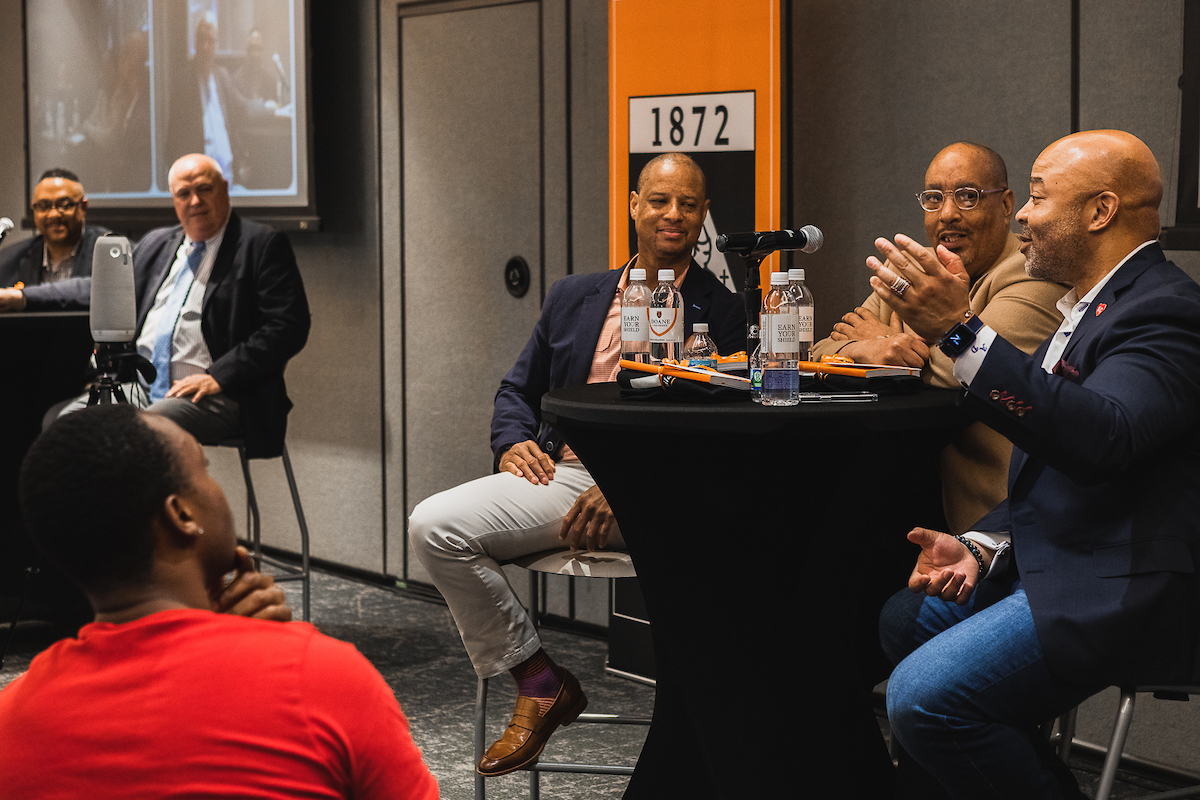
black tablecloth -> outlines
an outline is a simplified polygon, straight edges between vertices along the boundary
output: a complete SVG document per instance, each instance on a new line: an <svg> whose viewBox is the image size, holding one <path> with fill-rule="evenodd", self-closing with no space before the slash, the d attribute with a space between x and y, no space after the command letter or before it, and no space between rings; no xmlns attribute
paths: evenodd
<svg viewBox="0 0 1200 800"><path fill-rule="evenodd" d="M3 445L0 449L0 598L16 598L24 589L24 569L37 561L34 548L24 535L17 507L17 480L20 464L26 452L40 431L44 413L53 404L81 393L92 348L88 311L0 314L0 373L3 377L0 399L0 417L4 422ZM49 570L38 582L37 595L42 604L77 606L82 598ZM4 608L12 603L0 604L0 620L5 616Z"/></svg>
<svg viewBox="0 0 1200 800"><path fill-rule="evenodd" d="M965 420L956 406L956 391L929 389L867 403L829 403L770 409L746 401L706 404L622 400L615 383L560 388L543 397L542 411L591 472L613 510L637 569L654 636L658 677L655 720L625 797L763 797L798 794L786 786L816 788L822 776L840 775L842 797L889 797L891 768L870 702L870 689L888 673L878 644L877 615L885 599L904 585L916 553L904 536L915 525L945 530L935 456Z"/></svg>

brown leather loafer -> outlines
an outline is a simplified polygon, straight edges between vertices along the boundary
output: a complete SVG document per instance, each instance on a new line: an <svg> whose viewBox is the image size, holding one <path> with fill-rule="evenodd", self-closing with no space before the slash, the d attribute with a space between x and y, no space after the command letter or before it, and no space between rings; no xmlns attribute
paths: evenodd
<svg viewBox="0 0 1200 800"><path fill-rule="evenodd" d="M527 766L537 760L551 734L561 725L570 725L587 706L587 700L576 678L564 667L562 678L563 684L554 702L542 716L537 700L524 696L518 696L512 718L503 736L489 747L477 766L477 772L486 777L503 775Z"/></svg>

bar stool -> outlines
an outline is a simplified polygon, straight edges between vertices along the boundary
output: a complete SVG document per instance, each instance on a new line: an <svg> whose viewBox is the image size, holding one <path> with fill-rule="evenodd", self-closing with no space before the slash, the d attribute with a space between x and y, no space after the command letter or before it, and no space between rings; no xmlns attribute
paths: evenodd
<svg viewBox="0 0 1200 800"><path fill-rule="evenodd" d="M507 562L530 571L530 601L528 609L535 625L539 622L539 573L610 579L636 577L634 566L628 553L616 551L574 551L564 549L539 552ZM547 772L622 775L632 775L635 767L628 765L609 765L542 762L540 760L526 768L530 773L530 799L536 800L540 797L539 772ZM474 723L475 733L475 758L477 764L487 748L486 716L489 679L481 677L478 681ZM637 725L649 726L651 717L583 712L575 721L583 723ZM475 800L486 800L485 777L475 774Z"/></svg>
<svg viewBox="0 0 1200 800"><path fill-rule="evenodd" d="M1114 787L1118 771L1123 764L1135 767L1149 767L1174 779L1192 782L1189 787L1137 796L1146 800L1171 800L1200 796L1200 786L1195 772L1180 769L1148 759L1123 753L1133 716L1136 693L1152 693L1155 698L1163 700L1187 701L1191 695L1200 695L1200 686L1192 685L1160 686L1120 686L1120 696L1114 725L1107 749L1102 746L1075 738L1076 707L1057 719L1058 730L1056 743L1059 756L1066 761L1073 746L1086 752L1105 755L1094 800L1109 800Z"/></svg>
<svg viewBox="0 0 1200 800"><path fill-rule="evenodd" d="M302 621L310 621L310 587L309 534L286 444L284 443L281 456L301 536L301 563L298 567L263 554L261 544L261 529L260 516L244 442L240 439L227 439L214 444L219 447L233 447L238 450L247 496L247 503L252 520L250 546L256 565L267 564L280 572L272 576L276 582L300 581L302 589Z"/></svg>

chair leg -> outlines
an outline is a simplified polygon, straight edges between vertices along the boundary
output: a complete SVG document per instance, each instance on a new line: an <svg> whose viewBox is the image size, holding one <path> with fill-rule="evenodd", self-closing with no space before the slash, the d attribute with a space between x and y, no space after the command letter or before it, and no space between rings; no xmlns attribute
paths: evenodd
<svg viewBox="0 0 1200 800"><path fill-rule="evenodd" d="M301 573L302 595L302 618L305 622L310 620L310 588L309 535L301 502L287 448L285 442L282 453L282 459L296 515L301 537Z"/></svg>
<svg viewBox="0 0 1200 800"><path fill-rule="evenodd" d="M477 678L477 695L475 707L474 729L475 737L475 762L477 765L484 755L486 744L486 711L488 691L488 678ZM475 800L486 800L485 778L476 771L475 778Z"/></svg>
<svg viewBox="0 0 1200 800"><path fill-rule="evenodd" d="M244 445L238 445L238 450L247 496L247 503L251 513L252 522L251 531L251 545L256 568L261 569L262 556L261 549L261 528L259 511L256 500L256 495L254 490L249 462Z"/></svg>
<svg viewBox="0 0 1200 800"><path fill-rule="evenodd" d="M1074 739L1078 707L1075 707L1058 718L1058 728L1059 740L1057 749L1059 757L1066 763L1069 759Z"/></svg>
<svg viewBox="0 0 1200 800"><path fill-rule="evenodd" d="M1129 729L1132 721L1135 702L1135 693L1132 688L1122 687L1117 716L1098 786L1095 800L1109 800L1115 781Z"/></svg>

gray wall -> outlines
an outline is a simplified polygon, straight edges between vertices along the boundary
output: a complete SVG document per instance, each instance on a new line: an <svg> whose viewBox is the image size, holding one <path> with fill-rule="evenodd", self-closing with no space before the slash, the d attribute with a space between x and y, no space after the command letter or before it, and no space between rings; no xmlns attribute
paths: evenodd
<svg viewBox="0 0 1200 800"><path fill-rule="evenodd" d="M806 269L815 294L819 336L870 293L863 259L874 253L873 238L904 232L924 241L922 213L913 195L921 189L927 163L945 144L966 139L990 145L1005 158L1018 207L1026 201L1030 168L1038 153L1052 141L1071 132L1070 0L919 0L903 3L849 3L836 0L793 2L793 214L789 224L815 224L827 234L821 252L794 260ZM1143 138L1156 154L1167 180L1166 198L1174 198L1182 42L1181 0L1098 0L1082 4L1080 128L1121 127ZM1171 253L1182 266L1200 276L1200 259L1190 253ZM1174 204L1168 199L1162 213L1164 225L1174 221Z"/></svg>

